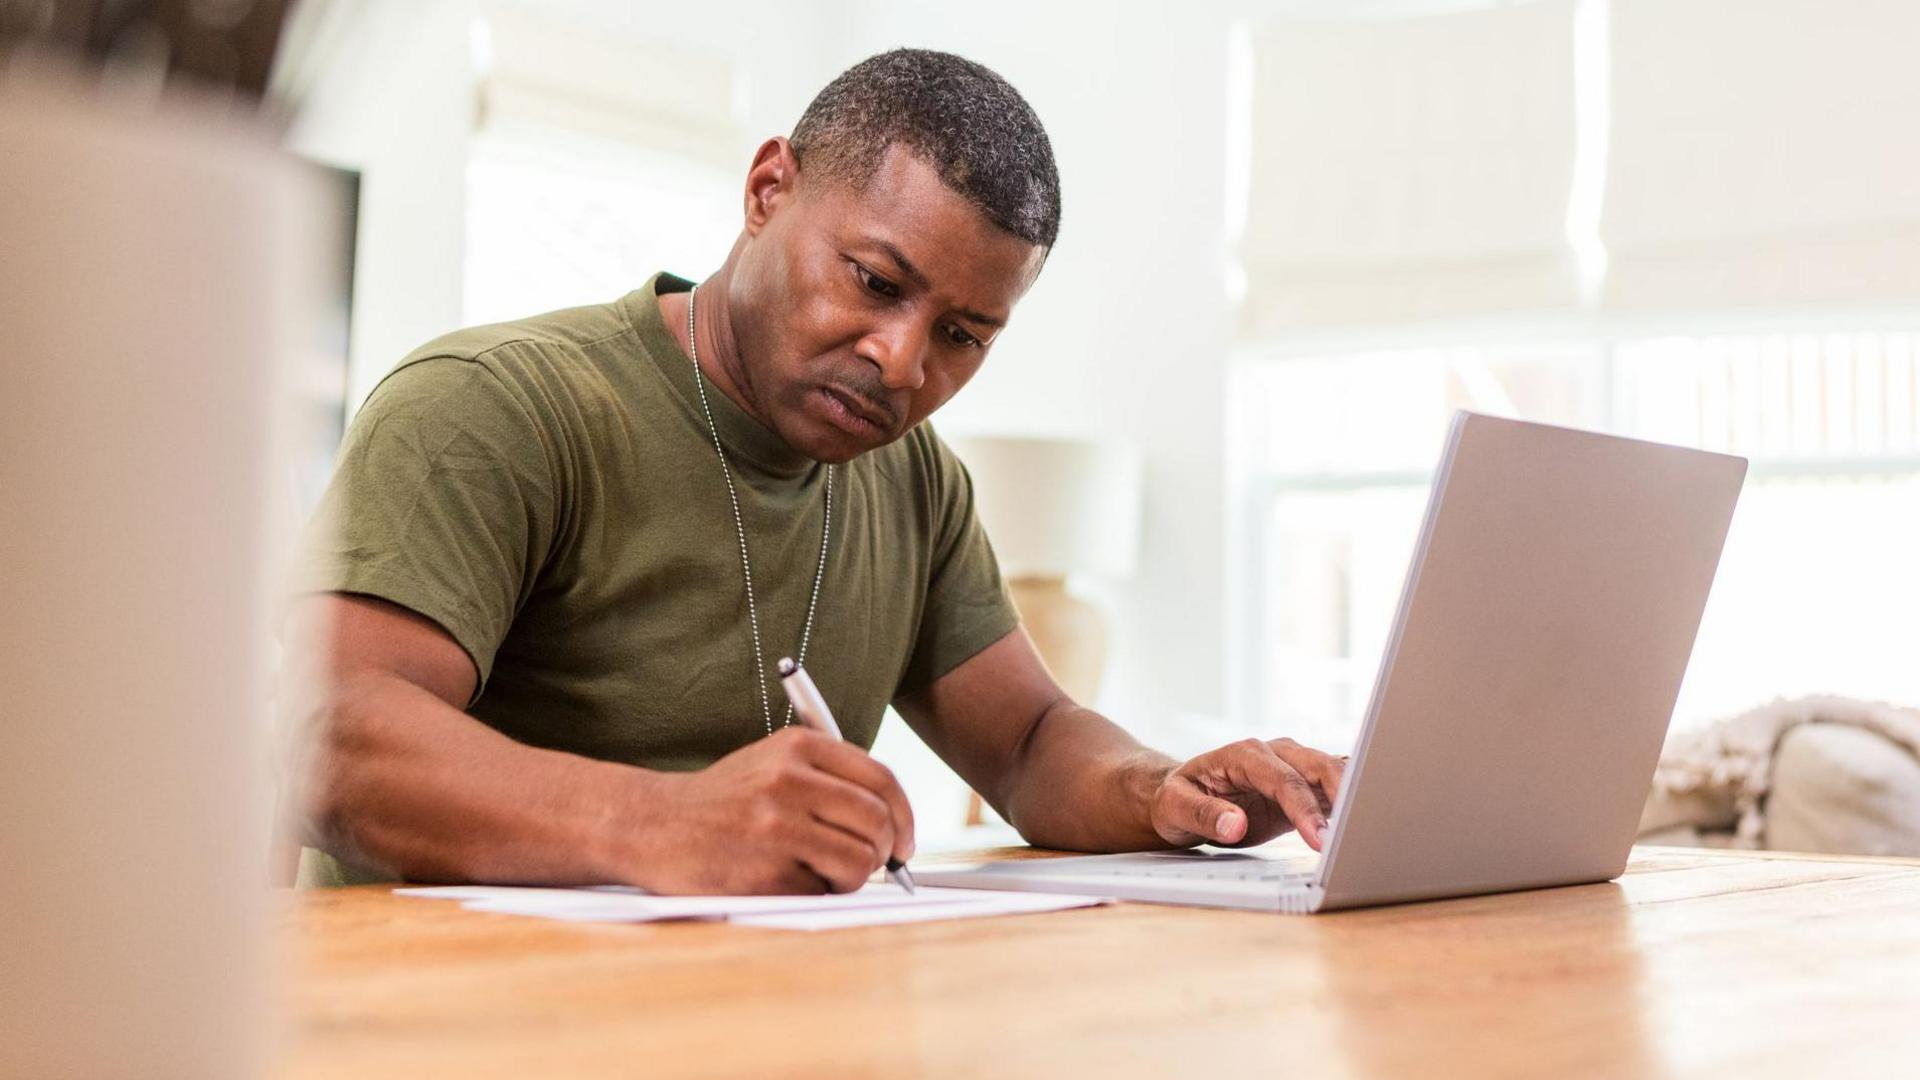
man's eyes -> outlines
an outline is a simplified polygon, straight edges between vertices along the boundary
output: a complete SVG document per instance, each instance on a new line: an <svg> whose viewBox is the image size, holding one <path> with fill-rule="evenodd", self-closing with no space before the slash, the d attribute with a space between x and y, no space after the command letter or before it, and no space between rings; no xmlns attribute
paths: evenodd
<svg viewBox="0 0 1920 1080"><path fill-rule="evenodd" d="M898 285L879 276L855 260L852 265L862 285L870 292L879 297L890 299L899 298L900 290Z"/></svg>
<svg viewBox="0 0 1920 1080"><path fill-rule="evenodd" d="M880 276L858 261L849 259L849 263L863 288L876 297L889 300L898 299L901 295L900 286ZM971 333L956 324L949 324L942 329L951 345L962 348L983 348L983 342Z"/></svg>
<svg viewBox="0 0 1920 1080"><path fill-rule="evenodd" d="M945 328L947 337L952 344L965 348L978 347L982 344L979 339L959 326L950 324Z"/></svg>

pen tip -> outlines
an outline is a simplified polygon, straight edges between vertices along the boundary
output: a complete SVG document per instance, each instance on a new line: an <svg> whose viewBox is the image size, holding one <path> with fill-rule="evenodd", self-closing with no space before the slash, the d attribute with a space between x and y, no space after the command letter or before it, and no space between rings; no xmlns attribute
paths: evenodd
<svg viewBox="0 0 1920 1080"><path fill-rule="evenodd" d="M790 658L784 657L777 662L777 671L780 677L784 678L792 675L798 669L798 665Z"/></svg>
<svg viewBox="0 0 1920 1080"><path fill-rule="evenodd" d="M911 875L903 862L896 858L889 858L886 868L889 877L908 894L914 894L916 890L916 885Z"/></svg>

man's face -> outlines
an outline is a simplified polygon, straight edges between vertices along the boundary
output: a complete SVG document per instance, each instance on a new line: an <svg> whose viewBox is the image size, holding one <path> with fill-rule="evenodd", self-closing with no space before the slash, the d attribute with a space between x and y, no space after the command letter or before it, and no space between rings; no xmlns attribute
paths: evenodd
<svg viewBox="0 0 1920 1080"><path fill-rule="evenodd" d="M1044 261L1045 250L1002 231L915 155L895 145L863 191L841 184L797 182L767 198L760 221L749 210L748 243L739 260L729 295L743 372L760 415L790 446L819 461L842 462L897 439L945 403L970 380Z"/></svg>

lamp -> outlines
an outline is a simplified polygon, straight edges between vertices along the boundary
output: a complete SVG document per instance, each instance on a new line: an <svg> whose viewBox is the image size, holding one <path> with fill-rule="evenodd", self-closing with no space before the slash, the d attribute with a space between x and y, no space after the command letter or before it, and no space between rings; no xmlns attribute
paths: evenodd
<svg viewBox="0 0 1920 1080"><path fill-rule="evenodd" d="M1041 656L1062 687L1079 702L1090 704L1097 699L1107 645L1105 618L1098 608L1068 591L1069 577L1084 574L1120 579L1132 575L1138 557L1143 473L1140 453L1130 446L1081 440L1021 437L973 437L948 440L973 477L976 512L991 540L1016 607ZM970 798L967 824L980 824L982 803L976 793Z"/></svg>

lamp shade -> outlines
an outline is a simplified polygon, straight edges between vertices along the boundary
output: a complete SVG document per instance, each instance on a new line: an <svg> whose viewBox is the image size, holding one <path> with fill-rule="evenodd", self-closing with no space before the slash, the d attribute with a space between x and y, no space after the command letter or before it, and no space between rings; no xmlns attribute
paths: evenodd
<svg viewBox="0 0 1920 1080"><path fill-rule="evenodd" d="M1012 578L1094 574L1122 579L1133 572L1138 558L1142 491L1142 461L1138 450L1121 444L1050 438L980 436L948 440L973 477L977 513L989 535L1005 575Z"/></svg>

